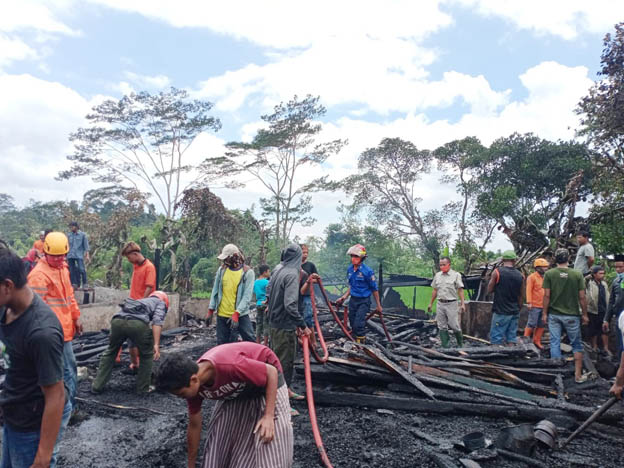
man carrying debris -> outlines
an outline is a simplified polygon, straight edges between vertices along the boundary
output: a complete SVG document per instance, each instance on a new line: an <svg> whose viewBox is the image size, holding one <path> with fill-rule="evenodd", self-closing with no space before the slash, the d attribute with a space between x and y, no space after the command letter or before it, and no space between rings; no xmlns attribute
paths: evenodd
<svg viewBox="0 0 624 468"><path fill-rule="evenodd" d="M217 312L217 343L222 344L236 342L238 338L239 332L243 340L255 342L253 327L249 314L249 304L252 298L255 276L253 269L245 264L244 258L238 247L233 244L228 244L223 247L221 254L217 258L223 262L216 273L210 301L207 318L210 322L216 309Z"/></svg>
<svg viewBox="0 0 624 468"><path fill-rule="evenodd" d="M614 265L617 275L611 285L608 307L602 325L603 333L609 334L611 318L615 317L617 344L616 356L619 358L622 354L623 345L621 332L622 332L618 325L619 316L624 307L624 255L620 254L616 254L614 258L615 261Z"/></svg>
<svg viewBox="0 0 624 468"><path fill-rule="evenodd" d="M581 383L587 380L587 376L582 374L583 348L581 336L581 323L580 310L582 310L582 321L584 325L589 324L585 287L585 282L582 274L576 270L568 267L569 253L565 248L556 249L555 256L556 267L545 273L543 285L544 290L543 313L542 320L549 325L551 359L561 359L561 337L564 329L571 343L574 354L575 366L575 382Z"/></svg>
<svg viewBox="0 0 624 468"><path fill-rule="evenodd" d="M269 278L271 274L270 269L268 265L263 264L259 268L259 277L254 283L254 294L256 298L256 342L266 344L268 340L269 326L267 311L267 287L269 283Z"/></svg>
<svg viewBox="0 0 624 468"><path fill-rule="evenodd" d="M71 222L69 226L71 231L67 235L69 243L69 251L67 255L67 259L69 266L71 282L75 290L81 287L88 287L87 275L86 271L85 262L89 263L89 245L87 237L83 231L79 230L79 226L77 222Z"/></svg>
<svg viewBox="0 0 624 468"><path fill-rule="evenodd" d="M546 259L539 258L534 261L535 272L530 275L527 279L526 292L526 301L529 306L527 326L524 331L524 337L531 337L533 334L533 342L539 349L543 349L541 341L545 329L545 325L542 321L544 291L542 286L543 284L543 278L550 265Z"/></svg>
<svg viewBox="0 0 624 468"><path fill-rule="evenodd" d="M524 275L514 268L516 257L515 252L510 250L503 253L502 260L502 266L493 271L488 287L488 294L494 293L494 299L492 309L493 312L490 333L490 340L492 344L502 344L513 345L517 342L518 322L519 312L523 304L523 295Z"/></svg>
<svg viewBox="0 0 624 468"><path fill-rule="evenodd" d="M580 272L585 276L591 275L591 268L595 259L595 254L594 247L589 242L589 232L584 230L577 232L577 241L579 246L574 263L574 269Z"/></svg>
<svg viewBox="0 0 624 468"><path fill-rule="evenodd" d="M271 276L268 293L268 308L270 315L270 328L269 335L271 347L279 359L283 368L284 378L288 388L290 389L294 372L294 363L297 347L297 334L303 334L312 340L312 331L306 325L301 312L300 295L307 282L302 286L306 274L301 269L302 251L298 244L290 244L282 253L282 260ZM303 397L290 391L291 399L303 399ZM293 415L297 415L296 410L291 410Z"/></svg>
<svg viewBox="0 0 624 468"><path fill-rule="evenodd" d="M604 281L605 273L604 267L599 265L592 267L592 278L587 282L586 291L589 324L587 328L588 336L591 340L592 347L594 351L598 352L598 337L601 336L602 345L604 352L609 356L613 356L609 349L609 334L603 333L602 326L609 301L609 292L607 283Z"/></svg>
<svg viewBox="0 0 624 468"><path fill-rule="evenodd" d="M355 336L358 343L365 343L366 323L366 316L370 312L371 300L371 295L375 297L376 305L376 313L382 313L382 307L374 272L371 268L364 264L367 254L365 247L360 244L355 244L346 253L350 256L352 265L348 269L348 277L349 287L346 293L335 302L339 307L350 295L349 310L349 321L352 332Z"/></svg>
<svg viewBox="0 0 624 468"><path fill-rule="evenodd" d="M63 350L64 362L64 379L70 401L74 407L77 384L77 367L72 345L72 341L76 333L82 333L82 325L80 319L80 311L74 296L74 290L70 280L70 276L66 261L66 255L69 250L69 244L66 235L61 232L51 232L46 237L44 243L44 256L28 275L28 282L31 287L55 313L61 324L64 335L64 346Z"/></svg>
<svg viewBox="0 0 624 468"><path fill-rule="evenodd" d="M0 464L3 468L54 467L60 439L71 415L71 404L66 395L63 379L64 369L63 357L64 335L59 319L44 302L27 284L27 280L20 257L0 246L0 351L6 371L0 402L3 418L2 453Z"/></svg>
<svg viewBox="0 0 624 468"><path fill-rule="evenodd" d="M268 348L257 343L241 342L217 346L208 351L196 362L182 353L169 354L158 368L156 379L158 388L186 399L188 404L189 420L187 432L188 468L195 468L201 435L202 423L201 405L204 399L217 400L208 426L203 457L202 468L290 468L293 462L293 432L289 410L288 393L279 358Z"/></svg>
<svg viewBox="0 0 624 468"><path fill-rule="evenodd" d="M125 300L120 309L112 318L111 323L109 342L109 347L101 356L97 374L92 386L92 391L99 394L110 379L117 351L126 339L130 339L137 348L140 359L136 382L136 389L137 393L149 392L153 365L153 361L160 359L160 338L162 329L169 306L169 297L164 291L154 291L149 297L137 300L129 298Z"/></svg>
<svg viewBox="0 0 624 468"><path fill-rule="evenodd" d="M436 320L439 331L441 343L443 348L448 348L450 339L449 332L449 328L453 331L458 347L463 347L463 337L460 323L461 317L460 313L465 313L464 287L460 272L451 269L451 258L446 256L439 259L440 271L436 273L431 284L433 290L430 302L428 308L428 313L431 313L432 307L437 297L437 305ZM461 301L459 305L457 300L458 294Z"/></svg>
<svg viewBox="0 0 624 468"><path fill-rule="evenodd" d="M152 262L141 254L141 247L136 243L131 241L126 244L121 253L133 266L133 270L129 298L137 300L148 297L152 294L156 287L156 269ZM131 363L129 367L134 372L138 371L139 363L139 351L132 341L128 340L129 351ZM122 349L120 345L116 358L116 362L119 363L121 359L121 353Z"/></svg>

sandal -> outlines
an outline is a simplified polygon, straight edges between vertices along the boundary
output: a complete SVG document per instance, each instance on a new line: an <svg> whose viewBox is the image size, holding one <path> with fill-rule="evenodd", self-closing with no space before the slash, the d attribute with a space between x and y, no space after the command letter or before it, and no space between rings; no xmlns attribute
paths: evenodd
<svg viewBox="0 0 624 468"><path fill-rule="evenodd" d="M291 417L299 416L300 414L297 410L291 407L290 411Z"/></svg>
<svg viewBox="0 0 624 468"><path fill-rule="evenodd" d="M298 394L294 392L292 392L289 396L290 399L299 401L301 400L305 400L305 396Z"/></svg>
<svg viewBox="0 0 624 468"><path fill-rule="evenodd" d="M578 384L580 384L586 382L588 380L588 376L587 374L583 374L580 378L575 378L575 382Z"/></svg>

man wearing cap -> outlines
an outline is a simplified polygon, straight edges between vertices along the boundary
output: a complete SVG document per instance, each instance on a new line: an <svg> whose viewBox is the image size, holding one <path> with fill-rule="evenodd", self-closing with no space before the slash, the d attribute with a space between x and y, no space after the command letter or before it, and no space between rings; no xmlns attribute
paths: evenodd
<svg viewBox="0 0 624 468"><path fill-rule="evenodd" d="M244 263L244 258L238 247L233 244L228 244L223 247L221 254L217 258L223 262L216 274L211 296L207 318L210 322L215 311L217 311L217 344L237 342L239 333L244 341L256 342L251 320L249 316L249 304L252 298L255 275L253 269Z"/></svg>
<svg viewBox="0 0 624 468"><path fill-rule="evenodd" d="M488 294L494 293L494 298L492 312L493 312L490 333L490 340L492 344L503 344L512 345L516 343L517 337L519 312L523 304L523 296L524 276L514 267L516 259L516 255L514 251L505 251L502 257L502 266L493 271L488 287Z"/></svg>
<svg viewBox="0 0 624 468"><path fill-rule="evenodd" d="M575 381L580 384L588 378L582 374L583 348L581 336L581 323L580 310L582 310L582 323L585 325L589 324L584 277L580 271L568 267L569 253L565 248L556 249L555 256L556 267L545 273L543 285L544 293L542 320L549 326L551 359L561 359L561 351L560 347L562 331L566 331L574 352L575 370Z"/></svg>
<svg viewBox="0 0 624 468"><path fill-rule="evenodd" d="M440 259L440 271L436 273L431 284L433 290L430 302L428 308L428 312L431 313L433 303L437 297L437 302L436 320L439 331L441 343L443 348L448 348L450 339L449 328L453 331L458 347L463 347L463 337L460 322L460 314L465 312L464 286L460 273L451 269L451 259L445 256ZM458 294L461 302L458 307Z"/></svg>
<svg viewBox="0 0 624 468"><path fill-rule="evenodd" d="M539 258L534 261L535 272L530 275L527 279L526 292L526 301L529 306L527 326L524 331L524 336L529 337L533 336L533 342L539 349L543 349L541 339L545 330L545 325L542 321L543 305L543 278L549 267L549 262L543 258Z"/></svg>
<svg viewBox="0 0 624 468"><path fill-rule="evenodd" d="M611 319L615 316L615 321L617 341L617 348L616 356L619 358L622 354L623 347L621 329L619 328L618 321L620 314L624 308L624 254L615 254L614 265L617 275L611 285L608 306L602 325L603 333L609 333Z"/></svg>
<svg viewBox="0 0 624 468"><path fill-rule="evenodd" d="M87 275L84 261L89 262L89 245L87 237L83 231L79 230L79 226L77 222L71 222L69 226L71 230L67 235L69 243L69 251L67 255L67 261L69 266L71 282L75 289L82 287L88 287Z"/></svg>

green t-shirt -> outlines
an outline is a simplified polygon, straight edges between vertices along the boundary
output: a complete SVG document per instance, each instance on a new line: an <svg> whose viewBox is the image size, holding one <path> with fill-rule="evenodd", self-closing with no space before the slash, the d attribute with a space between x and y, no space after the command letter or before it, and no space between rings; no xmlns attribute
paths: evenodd
<svg viewBox="0 0 624 468"><path fill-rule="evenodd" d="M542 287L550 290L550 299L548 313L563 315L581 315L579 299L579 291L585 290L585 282L582 274L578 271L568 268L561 268L557 267L546 272Z"/></svg>

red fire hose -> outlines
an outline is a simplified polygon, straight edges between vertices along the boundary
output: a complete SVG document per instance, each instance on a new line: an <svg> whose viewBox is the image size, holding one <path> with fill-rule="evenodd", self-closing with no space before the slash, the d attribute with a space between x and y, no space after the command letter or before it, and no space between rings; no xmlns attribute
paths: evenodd
<svg viewBox="0 0 624 468"><path fill-rule="evenodd" d="M334 468L331 463L325 450L318 426L314 401L310 363L310 349L319 363L326 363L329 358L329 354L318 318L318 312L315 301L314 290L314 282L310 279L308 282L315 326L320 344L324 355L321 357L306 335L301 335L301 341L303 350L306 390L306 396L308 407L310 421L314 438L319 454L326 468ZM320 290L324 292L322 286Z"/></svg>

